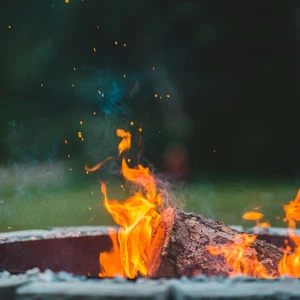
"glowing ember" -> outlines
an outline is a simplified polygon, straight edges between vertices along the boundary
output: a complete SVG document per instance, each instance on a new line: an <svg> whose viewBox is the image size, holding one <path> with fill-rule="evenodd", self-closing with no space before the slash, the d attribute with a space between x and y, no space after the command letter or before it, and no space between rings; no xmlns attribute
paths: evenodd
<svg viewBox="0 0 300 300"><path fill-rule="evenodd" d="M232 270L230 276L239 276L239 275L256 277L263 278L272 278L267 272L263 265L257 258L255 249L251 248L251 244L255 241L256 235L251 236L246 233L239 235L234 238L234 243L230 243L226 245L218 246L215 247L211 246L207 247L207 250L213 255L223 255L225 259L227 264Z"/></svg>
<svg viewBox="0 0 300 300"><path fill-rule="evenodd" d="M259 261L253 250L250 246L255 241L256 237L255 235L250 236L244 233L236 238L233 244L230 244L222 246L212 247L207 247L208 251L213 255L222 255L230 268L232 268L231 276L240 275L246 275L261 278L271 278L263 266ZM281 276L300 277L300 236L295 236L294 231L296 227L296 222L300 220L300 190L299 190L294 200L291 200L289 204L283 206L286 213L285 222L288 222L289 236L295 245L295 249L292 251L291 247L286 243L284 249L284 254L278 266L278 271ZM255 221L257 226L263 227L267 227L271 226L267 222L261 223L258 222L263 216L263 214L259 212L247 212L243 215L243 219Z"/></svg>
<svg viewBox="0 0 300 300"><path fill-rule="evenodd" d="M160 216L156 210L162 206L162 198L161 194L157 192L155 180L149 169L139 164L136 168L130 168L123 157L121 170L125 179L136 185L139 189L137 192L124 202L120 202L116 200L108 200L106 185L101 181L101 190L104 195L104 205L120 228L117 237L115 232L110 231L110 236L113 242L113 248L111 252L100 254L100 263L101 269L99 277L121 275L129 278L133 278L139 275L147 275L147 257L145 251L150 244L152 235L152 230L157 226ZM118 147L119 155L131 147L131 137L130 133L118 128L117 135L123 138ZM85 167L89 171L94 171L102 167L103 163L112 158L111 156L104 161L91 168Z"/></svg>

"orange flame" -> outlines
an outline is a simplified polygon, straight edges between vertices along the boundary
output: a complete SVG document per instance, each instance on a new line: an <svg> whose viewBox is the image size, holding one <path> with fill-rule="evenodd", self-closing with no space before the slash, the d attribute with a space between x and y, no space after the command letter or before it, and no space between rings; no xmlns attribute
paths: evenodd
<svg viewBox="0 0 300 300"><path fill-rule="evenodd" d="M112 216L115 222L121 226L118 235L120 255L123 269L127 277L134 278L137 274L146 275L148 270L147 265L147 257L145 252L146 248L150 245L152 233L152 229L157 226L160 216L156 210L157 205L161 205L161 194L156 194L156 189L154 179L147 168L138 165L138 169L130 169L126 163L125 158L122 161L122 172L125 178L143 186L146 191L145 195L141 190L122 203L115 200L108 200L105 184L102 183L101 188L104 195L104 206ZM101 254L100 259L101 267L108 268L109 262Z"/></svg>
<svg viewBox="0 0 300 300"><path fill-rule="evenodd" d="M152 230L157 226L160 216L156 210L162 206L162 196L157 190L155 180L149 169L139 164L136 168L130 168L123 157L121 170L125 179L133 183L139 187L139 191L123 202L115 200L110 200L107 195L107 189L105 184L101 181L101 190L104 195L104 206L112 216L114 220L120 227L117 235L114 230L109 232L113 245L112 251L100 254L99 260L101 269L99 277L120 275L129 278L133 278L139 275L147 275L148 267L147 268L148 259L145 251L150 244L152 235ZM131 147L131 134L119 128L116 133L123 140L118 144L119 155ZM94 171L102 167L104 163L113 157L109 157L104 161L91 168L85 168Z"/></svg>
<svg viewBox="0 0 300 300"><path fill-rule="evenodd" d="M256 226L258 227L265 228L270 228L270 224L268 222L264 222L260 223L259 220L263 218L265 216L261 213L256 211L250 211L243 214L245 215L242 216L244 220L251 220L256 222Z"/></svg>
<svg viewBox="0 0 300 300"><path fill-rule="evenodd" d="M262 228L270 228L271 227L269 222L262 222L261 224L260 222L258 226Z"/></svg>
<svg viewBox="0 0 300 300"><path fill-rule="evenodd" d="M108 161L114 158L113 156L110 156L108 157L103 161L100 162L94 166L90 168L89 168L86 163L85 167L85 170L89 172L92 172L97 170L103 167L104 164Z"/></svg>
<svg viewBox="0 0 300 300"><path fill-rule="evenodd" d="M258 259L254 249L249 246L255 241L256 235L251 236L243 233L242 235L235 237L233 243L222 246L213 247L211 246L207 247L208 251L213 255L222 255L226 261L228 266L232 269L230 276L237 275L245 275L262 278L272 278ZM300 237L295 235L294 231L296 227L296 222L300 220L300 190L299 190L294 200L291 200L288 205L284 205L284 209L286 213L285 222L288 222L289 236L295 246L293 252L291 252L292 249L287 240L286 243L283 256L278 265L278 271L280 276L300 277ZM259 221L263 216L263 214L259 212L255 212L247 212L243 215L243 219L255 221L257 226L264 227L270 227L269 223L265 222L261 223Z"/></svg>
<svg viewBox="0 0 300 300"><path fill-rule="evenodd" d="M219 246L208 246L207 249L211 255L222 255L226 261L228 267L232 270L229 275L232 276L239 276L239 275L256 277L263 278L273 278L268 273L262 263L258 260L255 249L250 247L256 239L256 235L249 235L245 233L234 236L233 243L229 243L225 245Z"/></svg>
<svg viewBox="0 0 300 300"><path fill-rule="evenodd" d="M120 251L118 241L117 233L116 229L110 228L107 230L112 241L112 250L109 252L103 252L99 258L99 263L101 264L100 258L107 263L105 264L107 265L102 265L101 273L99 273L99 276L104 277L112 277L118 275L123 277L125 275L122 266L120 255Z"/></svg>
<svg viewBox="0 0 300 300"><path fill-rule="evenodd" d="M118 146L119 154L119 155L124 151L131 148L131 135L130 133L125 131L122 129L117 129L116 131L116 135L123 138L119 144ZM103 167L104 164L108 161L115 158L114 156L109 156L104 160L100 162L94 166L90 168L89 168L87 164L85 166L85 170L89 172L97 171L98 170Z"/></svg>
<svg viewBox="0 0 300 300"><path fill-rule="evenodd" d="M111 238L113 246L112 251L101 253L99 259L101 270L99 277L110 277L118 275L130 278L134 278L138 275L147 275L148 269L148 259L146 253L147 248L150 244L153 230L158 224L160 216L158 209L162 208L162 194L158 193L155 181L149 169L139 164L134 168L130 168L127 164L125 158L123 158L121 167L122 173L125 179L138 186L140 189L124 202L119 202L116 200L110 200L107 195L106 185L101 181L101 190L104 195L104 206L112 216L114 220L120 227L118 233L113 229L109 229L109 234ZM250 235L243 233L234 237L233 242L220 246L208 246L207 249L211 255L222 255L231 270L229 276L243 275L261 278L275 278L268 273L264 266L259 260L255 248L251 246L256 239L256 235ZM300 220L300 189L293 201L283 207L286 213L284 221L288 223L289 233L290 239L295 243L295 249L291 253L291 247L286 244L285 251L283 256L278 266L278 271L281 276L285 275L295 277L300 277L300 237L295 236L294 231L296 227L296 222ZM119 157L126 150L130 149L131 145L131 134L119 128L116 133L122 139L118 146ZM250 211L245 213L242 217L246 220L251 220L255 221L257 226L267 228L271 225L267 222L260 222L264 215L259 212ZM102 167L107 161L114 158L111 156L91 168L85 167L86 171L95 171Z"/></svg>
<svg viewBox="0 0 300 300"><path fill-rule="evenodd" d="M290 234L294 236L293 232L296 227L296 221L300 221L300 189L299 189L295 199L290 201L290 203L286 205L284 205L284 209L286 213L286 217L284 219L285 222L288 222L288 227L290 230Z"/></svg>
<svg viewBox="0 0 300 300"><path fill-rule="evenodd" d="M299 278L300 276L300 246L299 248L300 242L299 237L292 237L292 239L296 245L296 247L292 254L291 252L291 248L290 246L286 246L286 248L284 252L284 254L278 266L278 269L281 276L287 276Z"/></svg>
<svg viewBox="0 0 300 300"><path fill-rule="evenodd" d="M120 142L118 146L119 154L119 155L124 151L128 149L130 149L131 145L131 135L130 133L125 131L122 129L117 129L116 133L118 137L122 137L123 138L121 142Z"/></svg>
<svg viewBox="0 0 300 300"><path fill-rule="evenodd" d="M243 219L247 220L251 220L258 221L264 216L262 213L258 212L249 211L251 212L247 212L243 215Z"/></svg>
<svg viewBox="0 0 300 300"><path fill-rule="evenodd" d="M294 242L295 246L293 253L290 253L291 247L287 245L282 259L279 264L278 268L281 275L285 275L287 276L300 278L300 237L295 235L294 231L296 228L296 221L300 221L300 189L298 192L294 200L291 200L288 205L284 205L284 209L286 213L286 217L284 219L285 222L288 222L289 233L290 239Z"/></svg>

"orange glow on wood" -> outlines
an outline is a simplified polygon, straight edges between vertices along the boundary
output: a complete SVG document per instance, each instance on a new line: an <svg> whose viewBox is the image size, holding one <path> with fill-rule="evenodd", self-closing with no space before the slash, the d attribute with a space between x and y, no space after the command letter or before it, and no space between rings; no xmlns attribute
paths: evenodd
<svg viewBox="0 0 300 300"><path fill-rule="evenodd" d="M258 259L255 249L250 247L255 240L257 235L249 235L244 233L235 237L234 238L234 243L230 243L226 245L218 246L214 247L212 246L208 246L207 249L212 255L222 255L226 261L227 265L232 269L230 276L249 276L259 278L272 278L267 272L265 268L262 264Z"/></svg>

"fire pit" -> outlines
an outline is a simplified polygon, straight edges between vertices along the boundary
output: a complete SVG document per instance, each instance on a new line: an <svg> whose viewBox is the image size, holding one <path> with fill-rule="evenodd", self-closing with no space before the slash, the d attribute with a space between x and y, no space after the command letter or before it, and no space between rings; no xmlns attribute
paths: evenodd
<svg viewBox="0 0 300 300"><path fill-rule="evenodd" d="M22 274L33 268L37 268L42 272L49 269L55 272L65 271L78 276L86 276L90 278L98 278L100 267L98 262L99 258L99 254L109 251L112 247L112 242L108 232L108 228L103 226L88 226L84 227L53 228L52 230L28 230L4 233L0 233L0 271L6 271L12 274ZM266 241L282 248L288 240L291 245L294 243L289 238L287 230L283 228L271 228L267 231L257 235L257 239ZM256 229L252 228L245 229L241 226L230 226L231 228L250 233L254 233ZM299 231L295 232L300 235Z"/></svg>
<svg viewBox="0 0 300 300"><path fill-rule="evenodd" d="M118 128L117 135L123 139L119 144L117 157L110 157L92 167L85 166L86 172L95 172L111 159L121 159L121 173L130 185L131 196L123 202L109 199L106 184L101 181L101 190L104 196L104 206L119 226L114 228L98 227L57 228L47 231L26 231L2 234L0 238L0 264L2 283L2 295L18 299L75 299L79 298L106 299L219 299L229 298L244 299L260 299L264 298L281 299L294 299L300 297L300 288L298 279L300 272L300 241L295 222L300 220L300 190L294 200L284 206L286 217L284 221L288 222L288 230L278 229L271 229L268 223L260 221L264 215L257 211L244 213L244 219L256 221L256 226L251 230L244 229L239 226L231 226L170 206L166 200L161 182L154 177L149 168L141 165L130 166L131 159L123 155L131 146L131 134Z"/></svg>
<svg viewBox="0 0 300 300"><path fill-rule="evenodd" d="M40 230L5 233L0 234L0 259L2 272L0 272L0 293L4 299L143 299L235 299L261 299L265 298L276 299L296 299L300 297L300 289L299 280L285 277L274 280L258 279L242 276L230 278L222 277L207 277L203 275L199 275L188 278L184 276L180 278L160 278L152 279L147 277L131 280L119 277L111 278L98 278L99 268L98 258L100 253L108 250L113 246L106 227L77 227L75 228L55 228L51 230ZM279 246L281 242L288 238L287 230L280 228L270 228L267 233L258 234L257 238L273 243ZM242 231L252 232L256 229L244 229L240 226L230 226Z"/></svg>
<svg viewBox="0 0 300 300"><path fill-rule="evenodd" d="M55 228L51 230L33 230L5 233L0 234L0 269L8 271L15 274L24 273L29 269L38 268L42 271L49 269L55 272L64 271L79 275L84 275L94 277L98 277L99 269L99 254L105 251L109 251L112 246L111 240L108 235L107 227L77 227L75 228Z"/></svg>

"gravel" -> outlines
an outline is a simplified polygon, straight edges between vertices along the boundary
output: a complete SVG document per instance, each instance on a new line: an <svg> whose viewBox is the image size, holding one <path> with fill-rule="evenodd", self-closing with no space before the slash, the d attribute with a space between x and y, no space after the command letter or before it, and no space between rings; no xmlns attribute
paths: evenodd
<svg viewBox="0 0 300 300"><path fill-rule="evenodd" d="M29 270L28 269L25 273L19 274L12 274L7 271L0 272L0 282L4 279L8 279L17 281L18 280L25 280L28 282L67 282L75 282L87 280L86 276L76 276L67 272L62 271L57 273L55 273L48 269L43 272L41 272L39 268L34 268Z"/></svg>
<svg viewBox="0 0 300 300"><path fill-rule="evenodd" d="M153 279L145 277L134 280L130 280L119 277L101 279L97 278L92 279L85 276L77 276L63 271L55 273L50 270L46 270L42 272L37 268L33 268L22 274L12 274L6 271L0 272L0 295L4 295L7 297L2 299L51 299L129 299L168 300L172 299L179 300L208 299L300 299L300 280L292 278L285 277L274 280L260 279L242 276L230 278L218 277L211 278L201 275L190 278L185 277L170 279L163 278L157 279Z"/></svg>

